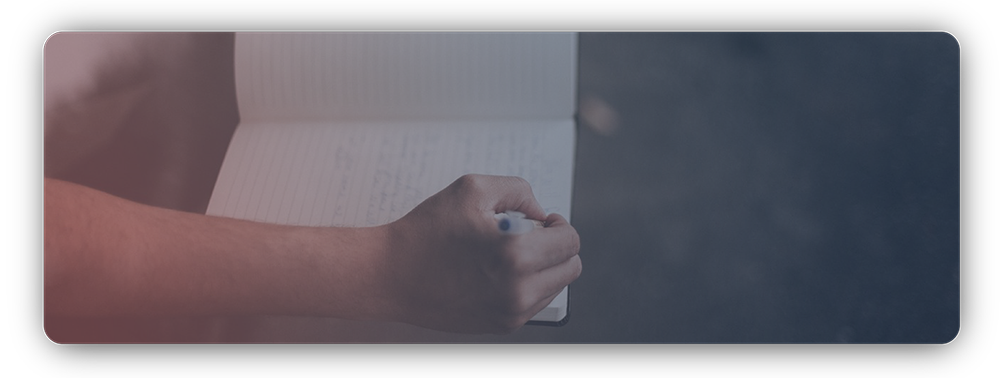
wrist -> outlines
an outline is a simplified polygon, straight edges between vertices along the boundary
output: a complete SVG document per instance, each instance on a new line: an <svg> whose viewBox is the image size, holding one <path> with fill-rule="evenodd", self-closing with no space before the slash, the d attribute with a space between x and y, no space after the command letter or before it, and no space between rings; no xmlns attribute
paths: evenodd
<svg viewBox="0 0 1000 378"><path fill-rule="evenodd" d="M391 320L392 316L391 274L387 270L389 259L389 230L387 226L356 228L312 228L308 230L315 235L304 240L310 240L308 248L310 258L306 260L309 266L305 269L308 273L312 294L307 297L312 306L303 310L309 314L359 320Z"/></svg>

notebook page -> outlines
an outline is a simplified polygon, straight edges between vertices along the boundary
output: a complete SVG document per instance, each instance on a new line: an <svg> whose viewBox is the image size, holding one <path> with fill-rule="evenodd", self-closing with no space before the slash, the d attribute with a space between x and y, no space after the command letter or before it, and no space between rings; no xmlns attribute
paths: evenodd
<svg viewBox="0 0 1000 378"><path fill-rule="evenodd" d="M238 129L226 157L208 208L208 214L273 223L316 226L370 226L388 223L401 217L418 204L466 173L521 176L529 182L537 199L547 212L557 212L568 218L570 214L575 133L573 121L563 121L419 122L360 122L332 125L320 123L271 124L267 123L242 124Z"/></svg>
<svg viewBox="0 0 1000 378"><path fill-rule="evenodd" d="M546 211L570 217L575 128L576 36L571 33L337 33L319 34L289 33L267 34L242 33L237 35L235 67L241 122L232 139L208 207L207 214L276 223L321 226L367 226L392 222L463 174L470 173L522 176L531 183L535 195ZM566 290L533 320L558 321L567 314Z"/></svg>
<svg viewBox="0 0 1000 378"><path fill-rule="evenodd" d="M388 223L400 218L421 202L466 173L521 176L529 182L536 198L547 213L558 213L570 220L575 131L573 120L560 121L486 122L362 122L333 125L322 123L242 123L234 135L208 207L207 214L272 223L313 226L372 226ZM568 310L568 290L564 290L532 320L557 321L565 317Z"/></svg>
<svg viewBox="0 0 1000 378"><path fill-rule="evenodd" d="M236 39L235 67L239 108L242 120L322 121L341 121L383 119L456 119L469 120L498 119L570 119L575 112L576 36L572 33L238 33Z"/></svg>

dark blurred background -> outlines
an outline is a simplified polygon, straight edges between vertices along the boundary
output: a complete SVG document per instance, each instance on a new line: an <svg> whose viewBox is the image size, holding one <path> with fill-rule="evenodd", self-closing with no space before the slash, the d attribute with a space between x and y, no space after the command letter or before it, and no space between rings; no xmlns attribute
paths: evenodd
<svg viewBox="0 0 1000 378"><path fill-rule="evenodd" d="M581 235L586 273L574 288L574 323L583 334L567 335L566 341L666 342L945 342L956 336L959 325L959 54L957 42L945 33L672 34L583 34L580 39L580 92L602 97L621 115L621 127L608 137L580 129L573 221Z"/></svg>
<svg viewBox="0 0 1000 378"><path fill-rule="evenodd" d="M571 287L571 320L563 328L528 326L506 336L451 335L403 325L292 317L149 319L46 319L46 329L77 341L202 342L345 342L768 343L944 343L956 336L959 328L959 133L959 48L956 40L946 33L584 33L579 35L579 94L581 100L572 221L581 236L584 273ZM61 172L50 171L51 148L46 148L46 175L80 182L139 202L203 213L236 119L234 108L194 111L171 122L187 125L166 137L158 127L121 136L105 149ZM196 65L187 70L191 85L215 84L205 97L231 95L231 57L227 64ZM232 53L232 35L214 34L192 45L192 56ZM166 122L162 116L135 114L147 124ZM182 91L163 95L185 98Z"/></svg>

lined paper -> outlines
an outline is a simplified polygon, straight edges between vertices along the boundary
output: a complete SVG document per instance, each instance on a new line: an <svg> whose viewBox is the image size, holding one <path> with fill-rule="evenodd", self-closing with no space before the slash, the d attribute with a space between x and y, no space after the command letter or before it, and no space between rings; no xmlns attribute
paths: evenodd
<svg viewBox="0 0 1000 378"><path fill-rule="evenodd" d="M262 124L241 125L233 139L234 148L226 159L208 210L210 214L273 223L314 226L372 226L388 223L401 217L418 204L466 173L520 176L530 183L536 197L546 210L569 217L572 182L574 127L572 121L552 122L496 122L461 122L415 123L348 123L335 126L320 123Z"/></svg>
<svg viewBox="0 0 1000 378"><path fill-rule="evenodd" d="M272 223L311 226L375 226L399 219L424 200L466 173L521 176L531 184L534 194L545 210L570 218L575 132L575 35L562 33L408 33L274 33L237 34L235 63L240 122L229 145L206 214ZM532 320L559 321L568 313L566 290Z"/></svg>

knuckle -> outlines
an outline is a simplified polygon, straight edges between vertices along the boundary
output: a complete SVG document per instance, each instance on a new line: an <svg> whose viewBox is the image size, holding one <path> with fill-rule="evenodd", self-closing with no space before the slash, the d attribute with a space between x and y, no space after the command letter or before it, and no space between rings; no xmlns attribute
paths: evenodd
<svg viewBox="0 0 1000 378"><path fill-rule="evenodd" d="M530 317L529 313L535 305L537 301L537 299L529 294L525 291L522 291L515 302L513 310L526 321L528 319L523 317L527 314Z"/></svg>
<svg viewBox="0 0 1000 378"><path fill-rule="evenodd" d="M464 174L456 181L462 182L466 182L475 181L479 175L475 174Z"/></svg>
<svg viewBox="0 0 1000 378"><path fill-rule="evenodd" d="M456 179L455 184L460 187L474 186L477 181L479 180L478 175L474 174L465 174Z"/></svg>
<svg viewBox="0 0 1000 378"><path fill-rule="evenodd" d="M519 256L521 255L513 252L507 260L505 267L506 266L508 273L515 277L520 277L526 270L526 259Z"/></svg>
<svg viewBox="0 0 1000 378"><path fill-rule="evenodd" d="M469 181L471 180L469 176L470 175L463 175L456 179L449 187L453 189L458 190L466 186L468 186Z"/></svg>
<svg viewBox="0 0 1000 378"><path fill-rule="evenodd" d="M582 260L578 257L580 256L575 256L571 261L573 269L573 274L572 279L575 280L581 276L583 269Z"/></svg>
<svg viewBox="0 0 1000 378"><path fill-rule="evenodd" d="M527 292L527 291L517 285L512 285L503 302L503 309L502 313L508 316L515 317L523 316L523 314L531 310L531 309L534 304Z"/></svg>
<svg viewBox="0 0 1000 378"><path fill-rule="evenodd" d="M570 231L567 236L566 246L572 250L574 254L578 254L581 247L581 244L579 235L574 229L570 229Z"/></svg>
<svg viewBox="0 0 1000 378"><path fill-rule="evenodd" d="M513 184L519 188L522 189L526 190L530 190L531 188L530 184L527 180L522 177L518 176L511 176L513 181Z"/></svg>
<svg viewBox="0 0 1000 378"><path fill-rule="evenodd" d="M535 304L530 295L530 291L525 290L524 285L513 284L507 288L498 302L500 306L495 313L494 323L497 333L506 334L514 331L518 329L528 322L533 315L531 312Z"/></svg>
<svg viewBox="0 0 1000 378"><path fill-rule="evenodd" d="M454 189L460 193L467 194L480 193L486 191L488 187L488 177L483 175L475 174L465 174L456 179L453 185Z"/></svg>
<svg viewBox="0 0 1000 378"><path fill-rule="evenodd" d="M510 176L508 182L509 188L516 192L525 193L533 193L530 183L525 179L521 177L517 176Z"/></svg>
<svg viewBox="0 0 1000 378"><path fill-rule="evenodd" d="M565 238L563 245L567 252L570 252L573 256L580 255L580 235L574 229L570 229L570 232L567 232Z"/></svg>
<svg viewBox="0 0 1000 378"><path fill-rule="evenodd" d="M499 261L498 265L503 272L511 276L516 277L526 270L527 266L528 260L518 248L504 248L499 253L498 259Z"/></svg>

